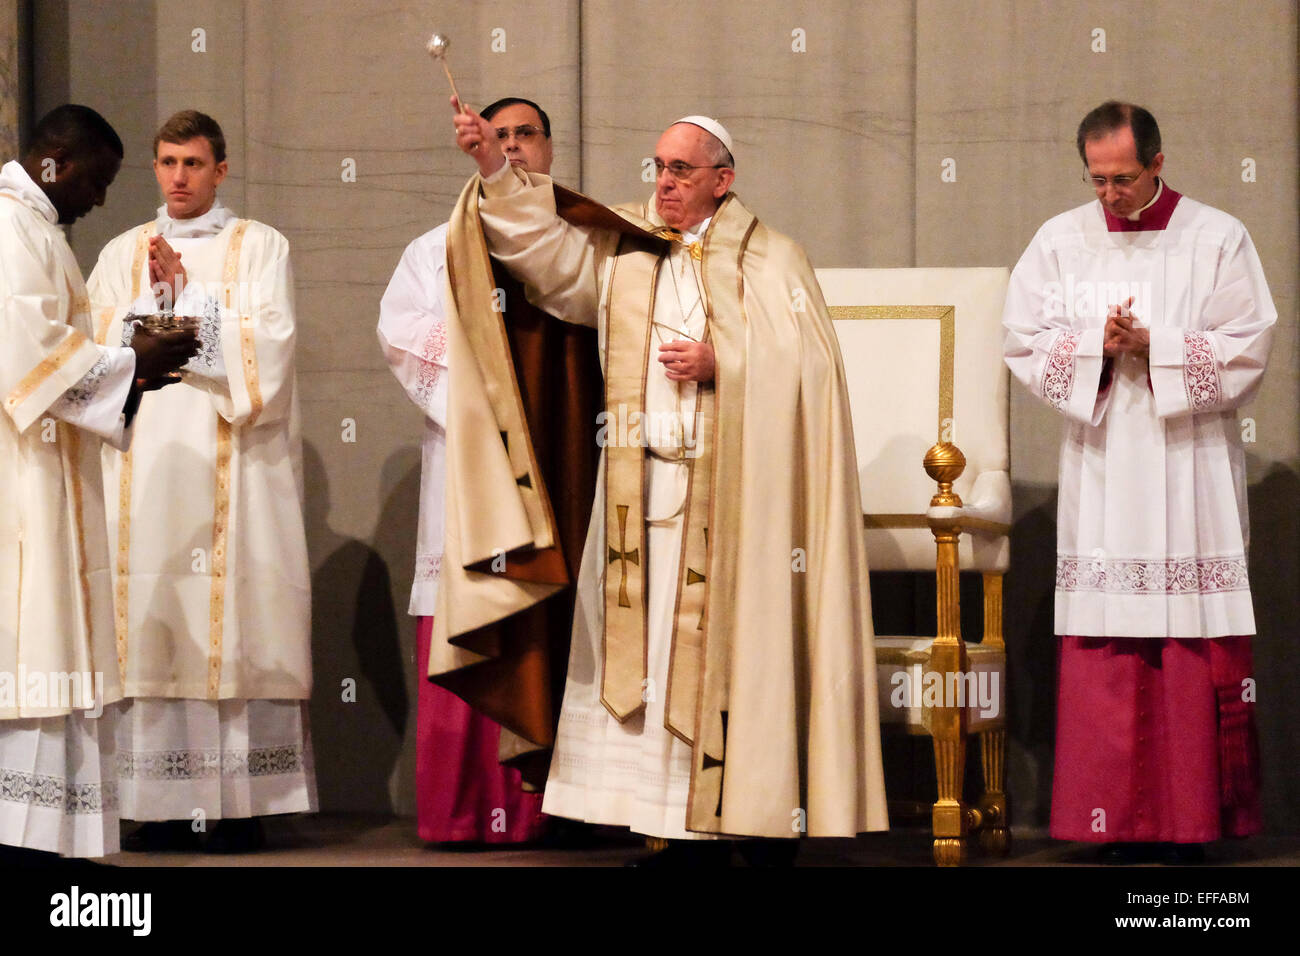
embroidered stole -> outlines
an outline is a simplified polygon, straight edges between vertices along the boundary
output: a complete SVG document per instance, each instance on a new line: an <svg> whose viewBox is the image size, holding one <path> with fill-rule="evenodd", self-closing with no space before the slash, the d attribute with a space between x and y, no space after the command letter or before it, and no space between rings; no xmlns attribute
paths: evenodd
<svg viewBox="0 0 1300 956"><path fill-rule="evenodd" d="M757 221L732 195L718 209L703 240L702 299L718 372L714 384L699 386L695 415L693 457L687 457L688 477L665 708L665 728L687 743L694 744L702 725L707 748L718 761L722 756L721 711L725 709L728 644L725 627L709 642L710 619L716 621L708 580L715 575L729 581L736 557L728 548L716 548L718 542L736 541L737 508L715 507L715 487L739 487L739 441L743 414L745 329L740 261ZM606 446L606 553L603 704L617 720L624 721L644 708L647 691L647 573L644 508L645 449L640 441L627 439ZM638 247L636 239L624 236L614 260L603 321L606 334L606 410L609 421L645 421L646 376L651 373L655 287L665 256L661 249ZM718 426L719 401L726 410L725 428ZM707 691L709 707L700 706ZM709 674L707 690L701 676Z"/></svg>

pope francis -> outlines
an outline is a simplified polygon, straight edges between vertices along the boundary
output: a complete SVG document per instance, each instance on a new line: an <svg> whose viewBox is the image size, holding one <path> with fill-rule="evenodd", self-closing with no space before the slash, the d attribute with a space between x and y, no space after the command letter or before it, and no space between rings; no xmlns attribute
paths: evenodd
<svg viewBox="0 0 1300 956"><path fill-rule="evenodd" d="M449 482L474 487L447 519L447 556L430 667L433 674L489 659L493 650L465 639L475 625L550 593L536 574L510 582L510 558L552 545L549 511L508 370L498 360L501 316L488 283L474 281L489 253L523 282L530 301L555 317L597 328L605 386L604 409L593 424L602 450L596 498L580 571L571 656L543 811L675 840L661 853L682 862L721 862L721 856L688 838L842 836L886 828L867 574L855 453L839 348L812 269L799 245L762 225L730 189L736 175L729 133L709 117L689 116L669 126L655 147L656 191L649 201L609 209L504 162L491 125L453 99L458 144L479 166L453 216L448 255L455 311L450 348L471 351L486 381L487 408L459 407L471 420L495 419L497 429L479 428L496 446L449 450Z"/></svg>

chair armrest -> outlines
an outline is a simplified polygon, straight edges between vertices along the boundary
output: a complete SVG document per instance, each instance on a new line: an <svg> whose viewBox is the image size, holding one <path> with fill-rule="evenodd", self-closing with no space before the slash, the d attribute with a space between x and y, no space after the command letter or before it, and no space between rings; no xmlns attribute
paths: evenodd
<svg viewBox="0 0 1300 956"><path fill-rule="evenodd" d="M963 530L978 533L1004 536L1009 534L1012 514L1011 486L1008 472L1003 470L983 472L977 476L963 508Z"/></svg>

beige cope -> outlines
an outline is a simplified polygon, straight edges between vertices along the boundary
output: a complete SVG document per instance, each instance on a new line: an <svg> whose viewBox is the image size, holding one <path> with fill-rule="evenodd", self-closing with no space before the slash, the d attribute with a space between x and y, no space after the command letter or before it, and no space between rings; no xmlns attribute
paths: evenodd
<svg viewBox="0 0 1300 956"><path fill-rule="evenodd" d="M95 366L101 354L93 343L89 304L79 267L61 229L14 195L0 192L0 388L5 414L0 417L0 644L0 673L19 683L11 706L0 707L0 719L65 716L82 697L79 692L60 700L35 698L26 692L32 678L47 684L52 675L103 674L103 704L121 699L122 690L114 660L112 606L100 468L101 439L46 415L51 405Z"/></svg>
<svg viewBox="0 0 1300 956"><path fill-rule="evenodd" d="M716 355L716 386L700 388L694 429L699 453L691 462L665 718L666 729L693 747L688 830L769 837L844 836L887 827L880 756L874 657L855 450L837 340L811 267L798 245L759 224L732 193L714 216L703 242L701 262L708 331ZM456 645L456 635L545 597L536 585L513 585L467 568L529 538L544 547L553 537L546 498L524 426L499 313L493 309L482 219L491 221L491 254L525 284L531 303L555 316L598 327L609 423L644 409L647 370L658 369L649 318L666 244L622 231L574 226L558 217L550 177L514 171L494 184L472 179L452 218L450 353L459 369L461 350L472 353L482 381L466 384L484 400L456 394L459 376L453 378L449 420L447 549L430 666L431 674L484 659ZM601 700L622 721L641 710L646 668L646 562L632 559L644 553L644 447L612 440L603 448L596 503L578 585L580 594L598 591L605 665ZM651 205L617 207L620 217L660 236L666 228ZM483 435L504 435L505 446L485 447ZM476 601L476 591L488 597L489 611Z"/></svg>
<svg viewBox="0 0 1300 956"><path fill-rule="evenodd" d="M304 699L310 696L310 575L304 535L299 414L295 392L293 290L287 239L259 221L235 219L210 238L181 246L189 283L197 282L222 305L219 343L226 369L228 388L187 372L183 382L142 400L130 454L105 449L105 482L116 601L115 637L127 696L208 699ZM103 250L89 283L98 341L117 344L125 315L140 294L149 292L147 243L156 226L152 222L118 235Z"/></svg>

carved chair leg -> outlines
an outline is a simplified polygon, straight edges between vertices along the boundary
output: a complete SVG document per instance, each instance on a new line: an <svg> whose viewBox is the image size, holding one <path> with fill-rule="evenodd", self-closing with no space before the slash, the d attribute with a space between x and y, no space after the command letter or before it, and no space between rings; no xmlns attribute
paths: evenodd
<svg viewBox="0 0 1300 956"><path fill-rule="evenodd" d="M930 728L934 748L938 798L933 806L932 817L935 863L940 866L959 866L965 861L967 849L967 838L974 819L973 811L962 802L966 751L966 731L965 708L953 706L954 701L944 700L943 705L930 709ZM959 674L964 670L964 650L963 645L939 638L931 647L930 670L940 675Z"/></svg>
<svg viewBox="0 0 1300 956"><path fill-rule="evenodd" d="M1011 838L1009 826L1009 811L1005 789L1006 732L1004 728L981 732L981 756L984 790L979 806L985 817L985 825L979 833L979 844L987 852L1005 857L1010 852ZM984 630L983 645L1004 650L1003 619L1003 575L999 572L987 572L983 576ZM1005 657L1002 671L1005 676Z"/></svg>
<svg viewBox="0 0 1300 956"><path fill-rule="evenodd" d="M967 659L961 634L958 547L961 520L951 509L961 508L961 497L953 492L953 483L963 473L965 458L954 444L942 442L928 449L923 463L928 476L939 484L936 493L931 499L927 521L936 543L937 636L930 648L930 671L945 676L965 674ZM965 860L968 830L979 823L979 809L966 807L962 802L967 722L965 706L957 706L955 700L947 699L927 711L934 745L938 795L932 813L934 860L940 866L958 866Z"/></svg>
<svg viewBox="0 0 1300 956"><path fill-rule="evenodd" d="M965 759L965 737L959 737L955 740L935 737L933 741L938 782L938 797L932 810L933 852L935 863L940 866L959 866L965 861L967 850L967 812L961 801Z"/></svg>
<svg viewBox="0 0 1300 956"><path fill-rule="evenodd" d="M978 805L985 823L978 833L979 844L984 851L1001 856L1009 855L1011 843L1008 806L1004 780L1005 766L1006 732L1004 728L980 732L981 759L984 789Z"/></svg>

